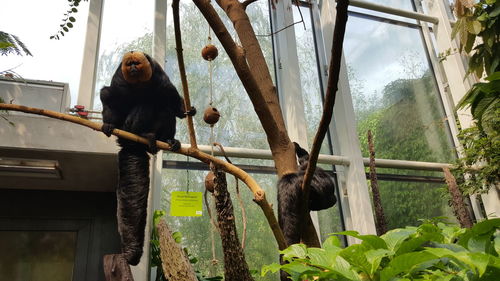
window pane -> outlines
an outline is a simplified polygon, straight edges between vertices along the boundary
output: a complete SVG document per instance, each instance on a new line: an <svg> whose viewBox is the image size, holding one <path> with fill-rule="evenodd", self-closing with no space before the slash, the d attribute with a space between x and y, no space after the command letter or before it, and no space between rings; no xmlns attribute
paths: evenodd
<svg viewBox="0 0 500 281"><path fill-rule="evenodd" d="M349 82L356 115L357 127L361 142L363 156L368 157L367 140L367 131L371 130L374 135L376 158L411 160L435 162L448 162L453 160L454 153L446 117L443 110L433 72L429 65L419 29L396 25L351 16L347 27L344 51L348 69Z"/></svg>
<svg viewBox="0 0 500 281"><path fill-rule="evenodd" d="M69 6L67 1L43 1L32 0L28 1L3 1L0 15L0 31L6 32L16 36L24 43L33 56L19 56L15 54L0 55L0 71L12 70L25 79L42 80L69 83L69 88L71 95L71 104L76 104L79 87L84 43L88 13L88 2L82 2L74 16L76 20L73 27L63 36L59 34L60 40L54 40L49 38L59 31L61 22Z"/></svg>
<svg viewBox="0 0 500 281"><path fill-rule="evenodd" d="M406 10L413 11L414 9L412 0L364 0L364 1L393 8Z"/></svg>
<svg viewBox="0 0 500 281"><path fill-rule="evenodd" d="M163 169L163 186L161 204L161 209L167 212L166 219L173 231L180 231L183 236L182 244L200 261L193 266L206 276L223 275L223 257L220 236L217 231L213 232L218 263L213 266L212 259L212 230L205 203L203 205L203 217L173 217L169 216L171 191L186 191L189 186L189 191L204 192L204 181L207 171L195 171ZM245 253L250 270L259 270L263 265L278 262L278 250L276 241L265 217L259 206L252 201L254 195L243 182L239 181L239 188L246 212L247 222L247 231ZM250 174L266 192L266 197L270 204L277 206L276 197L276 175ZM234 210L236 226L238 231L238 237L241 242L243 226L242 222L241 207L236 196L234 176L227 174L228 190L230 194ZM264 278L258 280L276 280L277 275L268 275ZM211 206L211 212L216 222L215 208ZM208 193L208 201L213 203L210 193Z"/></svg>
<svg viewBox="0 0 500 281"><path fill-rule="evenodd" d="M75 256L77 232L47 231L0 231L0 266L0 280L19 281L65 281L72 280L73 276L73 268Z"/></svg>
<svg viewBox="0 0 500 281"><path fill-rule="evenodd" d="M449 222L457 222L451 208L448 204L448 196L445 186L439 184L425 183L400 182L386 181L378 181L383 209L389 229L399 228L411 225L420 225L420 219L429 219L441 216L447 217Z"/></svg>
<svg viewBox="0 0 500 281"><path fill-rule="evenodd" d="M293 12L294 22L300 22L303 18L303 23L298 23L294 25L296 39L300 76L300 80L306 118L308 144L312 146L322 113L323 102L320 84L321 83L318 71L318 65L310 10L308 7L300 7L300 13L298 7L292 6ZM328 147L328 142L326 138L322 145L321 153L330 154Z"/></svg>
<svg viewBox="0 0 500 281"><path fill-rule="evenodd" d="M219 142L225 146L268 149L267 138L251 102L228 56L219 42L215 34L211 32L212 43L218 48L218 57L212 62L213 90L210 94L210 78L209 63L201 57L201 50L208 44L209 28L208 24L196 6L190 1L180 2L180 13L183 41L183 52L189 86L191 104L197 108L198 112L194 119L198 144L208 144L214 141ZM180 93L182 93L182 87L178 71L177 55L175 49L174 31L171 10L169 4L167 28L167 59L165 70ZM270 34L269 14L267 2L259 1L249 6L247 10L256 34ZM212 95L212 105L221 113L221 118L214 127L214 137L211 141L211 127L202 120L203 113L210 103ZM273 62L273 53L271 37L258 37L272 76L274 75ZM180 120L177 130L176 138L185 143L189 142L186 123ZM214 5L233 38L238 42L236 33L233 29L233 25L218 5Z"/></svg>
<svg viewBox="0 0 500 281"><path fill-rule="evenodd" d="M154 1L114 0L104 0L98 64L95 89L94 110L103 110L99 96L100 90L104 85L109 85L112 77L120 63L124 53L130 51L141 51L151 55L152 51L152 35L154 15Z"/></svg>
<svg viewBox="0 0 500 281"><path fill-rule="evenodd" d="M299 22L302 18L304 23L299 23L294 26L296 38L297 50L300 72L302 94L306 119L308 144L312 146L319 124L323 110L323 100L321 91L319 70L310 8L306 7L300 7L300 13L297 7L293 6L293 10L294 22ZM318 212L319 227L321 240L323 241L328 237L330 233L343 230L339 210L340 206L338 193L337 195L337 203L334 207L324 210ZM323 154L332 154L327 137L326 136L319 151ZM332 171L332 165L317 165L327 171Z"/></svg>

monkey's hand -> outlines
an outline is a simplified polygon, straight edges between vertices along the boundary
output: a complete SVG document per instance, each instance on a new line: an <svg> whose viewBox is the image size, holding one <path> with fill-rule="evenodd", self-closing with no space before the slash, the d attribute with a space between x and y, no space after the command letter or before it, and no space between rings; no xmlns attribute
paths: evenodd
<svg viewBox="0 0 500 281"><path fill-rule="evenodd" d="M155 154L158 152L158 147L157 147L155 134L151 133L147 133L149 134L145 134L144 136L148 141L148 152L154 155Z"/></svg>
<svg viewBox="0 0 500 281"><path fill-rule="evenodd" d="M183 114L186 116L194 116L197 112L196 108L193 106L191 106L191 109Z"/></svg>
<svg viewBox="0 0 500 281"><path fill-rule="evenodd" d="M171 139L164 141L169 144L171 148L169 149L172 151L178 151L181 147L181 145L179 141L175 139Z"/></svg>
<svg viewBox="0 0 500 281"><path fill-rule="evenodd" d="M115 128L116 127L112 124L108 123L103 123L102 128L101 126L101 131L108 137L110 137L112 133Z"/></svg>

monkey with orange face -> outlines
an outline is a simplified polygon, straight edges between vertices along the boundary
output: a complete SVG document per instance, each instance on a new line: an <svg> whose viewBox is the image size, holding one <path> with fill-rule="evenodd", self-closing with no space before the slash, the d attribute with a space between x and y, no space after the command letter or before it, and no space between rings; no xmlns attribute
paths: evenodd
<svg viewBox="0 0 500 281"><path fill-rule="evenodd" d="M141 52L132 51L125 54L120 65L113 76L110 86L103 87L100 92L100 96L103 107L103 123L102 131L109 137L114 128L121 129L149 139L149 146L124 139L116 140L122 148L118 154L119 162L119 181L117 191L117 204L118 229L121 237L122 253L129 264L137 265L142 255L144 241L147 209L147 199L149 191L149 156L146 152L157 153L156 140L163 141L169 143L174 151L180 149L180 142L174 138L176 131L176 117L183 118L187 115L193 116L197 110L193 107L186 112L183 100L159 64L148 55Z"/></svg>

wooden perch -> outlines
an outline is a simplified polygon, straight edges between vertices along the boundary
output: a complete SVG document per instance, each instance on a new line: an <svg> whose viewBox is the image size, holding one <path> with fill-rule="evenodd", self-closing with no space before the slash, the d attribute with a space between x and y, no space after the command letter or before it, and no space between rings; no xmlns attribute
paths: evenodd
<svg viewBox="0 0 500 281"><path fill-rule="evenodd" d="M160 244L160 253L162 262L162 266L165 277L170 281L196 281L198 280L192 267L187 257L181 247L172 236L172 234L165 221L161 219L157 227Z"/></svg>
<svg viewBox="0 0 500 281"><path fill-rule="evenodd" d="M315 170L320 149L332 118L338 85L342 54L342 50L348 14L347 9L349 4L349 0L337 0L337 12L334 30L331 54L331 60L329 68L329 75L325 99L323 107L323 111L319 126L313 142L313 145L310 152L308 165L305 174L302 186L303 193L302 216L305 218L309 213L307 206L307 202L309 202L309 190L313 175Z"/></svg>
<svg viewBox="0 0 500 281"><path fill-rule="evenodd" d="M178 63L180 76L181 78L184 96L184 101L186 110L190 110L191 108L190 98L188 84L186 74L184 61L182 53L183 52L182 43L182 39L180 27L179 12L179 0L173 0L172 4L174 23L174 27L176 47ZM188 115L187 120L189 133L191 146L193 148L197 148L197 144L196 139L192 116Z"/></svg>
<svg viewBox="0 0 500 281"><path fill-rule="evenodd" d="M212 162L219 168L235 176L247 185L254 195L254 200L262 209L274 234L279 247L282 249L286 248L286 243L282 232L272 209L265 196L265 192L250 175L238 167L201 151L195 148L186 148L182 147L174 152L195 158L203 162L208 164ZM97 131L101 131L102 123L97 123L75 116L54 111L12 104L0 103L0 109L6 110L10 110L45 116L66 121L85 126ZM114 129L112 134L118 137L123 138L145 144L148 144L148 140L144 138L122 130ZM170 151L170 145L164 142L158 141L156 142L158 149L166 150Z"/></svg>

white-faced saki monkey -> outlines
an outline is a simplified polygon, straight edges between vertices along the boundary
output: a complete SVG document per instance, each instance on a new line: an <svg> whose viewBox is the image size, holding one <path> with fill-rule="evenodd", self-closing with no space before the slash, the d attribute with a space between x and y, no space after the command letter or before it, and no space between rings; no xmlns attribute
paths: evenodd
<svg viewBox="0 0 500 281"><path fill-rule="evenodd" d="M183 99L179 94L160 65L148 55L141 52L132 51L125 54L120 65L114 74L109 87L103 87L100 92L100 96L103 107L103 133L110 136L114 128L121 129L139 135L148 139L150 145L146 145L120 138L116 141L122 147L118 154L119 170L119 181L116 193L117 197L117 210L118 230L121 237L122 254L130 265L137 265L142 255L144 242L147 208L147 201L149 190L149 156L147 152L154 154L158 151L156 144L156 139L169 143L174 151L180 149L180 142L174 138L176 131L176 117L183 118L187 115L194 115L197 110L193 107L186 112Z"/></svg>
<svg viewBox="0 0 500 281"><path fill-rule="evenodd" d="M279 224L283 232L288 245L296 244L300 242L301 230L300 203L302 199L302 191L301 187L309 159L309 155L307 151L294 142L297 158L298 156L299 168L297 172L284 175L278 182L278 214ZM308 206L309 210L317 211L332 207L337 201L334 191L335 185L333 180L323 169L316 167L310 187Z"/></svg>

